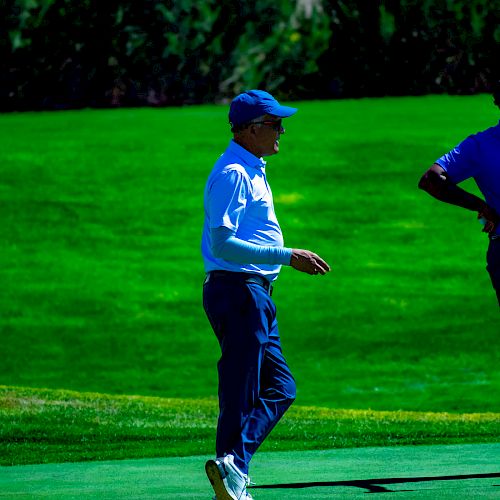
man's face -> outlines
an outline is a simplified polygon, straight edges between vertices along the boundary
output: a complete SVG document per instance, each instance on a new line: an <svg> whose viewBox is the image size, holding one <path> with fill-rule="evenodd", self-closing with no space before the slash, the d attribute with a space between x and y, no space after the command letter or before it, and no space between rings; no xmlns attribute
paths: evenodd
<svg viewBox="0 0 500 500"><path fill-rule="evenodd" d="M253 129L256 149L260 152L260 156L270 156L279 152L279 143L280 135L286 132L282 126L281 119L272 115L265 115L258 125L252 127Z"/></svg>

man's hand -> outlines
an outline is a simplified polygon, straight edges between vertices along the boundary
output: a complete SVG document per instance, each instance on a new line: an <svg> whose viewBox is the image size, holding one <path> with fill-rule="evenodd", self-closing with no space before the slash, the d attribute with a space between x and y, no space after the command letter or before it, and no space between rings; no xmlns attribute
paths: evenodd
<svg viewBox="0 0 500 500"><path fill-rule="evenodd" d="M482 231L488 233L492 233L500 222L500 217L494 209L486 204L485 203L482 209L478 213L478 219L482 219L484 222L484 226Z"/></svg>
<svg viewBox="0 0 500 500"><path fill-rule="evenodd" d="M311 275L315 275L319 274L323 275L330 271L330 266L320 257L316 254L310 251L301 249L292 249L292 255L290 265L297 270Z"/></svg>

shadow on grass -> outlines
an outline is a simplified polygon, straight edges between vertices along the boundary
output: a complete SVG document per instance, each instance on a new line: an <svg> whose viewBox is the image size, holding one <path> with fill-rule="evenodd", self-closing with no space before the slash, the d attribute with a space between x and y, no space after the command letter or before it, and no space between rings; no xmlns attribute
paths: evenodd
<svg viewBox="0 0 500 500"><path fill-rule="evenodd" d="M251 489L294 489L318 487L343 487L348 486L362 488L368 490L367 493L386 493L395 492L395 490L391 490L381 485L385 485L422 482L459 480L477 479L500 478L500 472L498 473L476 474L443 476L425 477L395 478L367 479L361 480L342 481L310 482L264 485L252 486ZM399 491L415 491L413 490L396 490Z"/></svg>

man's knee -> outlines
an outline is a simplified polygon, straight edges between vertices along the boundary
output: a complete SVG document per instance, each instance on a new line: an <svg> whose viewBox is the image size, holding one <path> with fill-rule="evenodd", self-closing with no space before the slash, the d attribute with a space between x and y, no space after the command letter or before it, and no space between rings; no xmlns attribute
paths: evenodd
<svg viewBox="0 0 500 500"><path fill-rule="evenodd" d="M296 386L295 381L292 379L286 384L285 389L285 399L284 403L286 407L287 408L292 405L296 398Z"/></svg>
<svg viewBox="0 0 500 500"><path fill-rule="evenodd" d="M286 400L286 408L288 409L294 402L296 398L295 396L291 397L288 397Z"/></svg>

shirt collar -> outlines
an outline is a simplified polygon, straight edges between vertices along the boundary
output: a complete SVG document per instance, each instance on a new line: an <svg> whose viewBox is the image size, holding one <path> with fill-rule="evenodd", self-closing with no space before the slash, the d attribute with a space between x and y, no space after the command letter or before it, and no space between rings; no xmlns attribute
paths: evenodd
<svg viewBox="0 0 500 500"><path fill-rule="evenodd" d="M261 170L265 170L266 162L262 157L258 158L243 147L234 141L232 138L229 144L228 150L243 161L246 166L255 168Z"/></svg>

